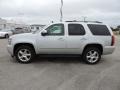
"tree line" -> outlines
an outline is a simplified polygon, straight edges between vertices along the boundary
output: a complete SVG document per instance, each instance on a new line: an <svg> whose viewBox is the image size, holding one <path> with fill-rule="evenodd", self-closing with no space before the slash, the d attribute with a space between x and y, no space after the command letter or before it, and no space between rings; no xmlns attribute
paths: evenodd
<svg viewBox="0 0 120 90"><path fill-rule="evenodd" d="M112 31L116 33L114 34L120 34L120 25L115 28L111 27Z"/></svg>

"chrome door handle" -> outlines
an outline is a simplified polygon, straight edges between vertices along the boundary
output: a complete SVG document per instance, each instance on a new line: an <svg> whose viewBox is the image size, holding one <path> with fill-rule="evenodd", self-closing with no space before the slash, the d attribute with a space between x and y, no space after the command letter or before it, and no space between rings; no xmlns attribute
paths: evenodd
<svg viewBox="0 0 120 90"><path fill-rule="evenodd" d="M81 40L88 40L86 38L82 38Z"/></svg>
<svg viewBox="0 0 120 90"><path fill-rule="evenodd" d="M57 39L63 41L65 40L62 38Z"/></svg>

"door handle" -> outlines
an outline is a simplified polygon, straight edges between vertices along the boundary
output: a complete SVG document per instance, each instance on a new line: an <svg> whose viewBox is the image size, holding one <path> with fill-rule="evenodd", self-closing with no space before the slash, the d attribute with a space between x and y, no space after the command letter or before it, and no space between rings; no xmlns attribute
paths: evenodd
<svg viewBox="0 0 120 90"><path fill-rule="evenodd" d="M57 39L63 41L65 40L62 38Z"/></svg>
<svg viewBox="0 0 120 90"><path fill-rule="evenodd" d="M86 38L82 38L81 40L88 40Z"/></svg>

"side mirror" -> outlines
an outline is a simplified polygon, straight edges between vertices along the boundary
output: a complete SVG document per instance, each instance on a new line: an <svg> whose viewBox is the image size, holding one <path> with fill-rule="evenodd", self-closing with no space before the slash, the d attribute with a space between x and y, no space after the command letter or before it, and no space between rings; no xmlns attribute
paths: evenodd
<svg viewBox="0 0 120 90"><path fill-rule="evenodd" d="M47 35L47 31L45 30L41 32L41 34L42 36L46 36Z"/></svg>

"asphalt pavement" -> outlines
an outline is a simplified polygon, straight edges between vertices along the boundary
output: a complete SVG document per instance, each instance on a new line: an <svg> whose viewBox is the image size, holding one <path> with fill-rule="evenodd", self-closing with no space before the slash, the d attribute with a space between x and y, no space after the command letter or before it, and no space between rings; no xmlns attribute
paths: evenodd
<svg viewBox="0 0 120 90"><path fill-rule="evenodd" d="M117 38L116 49L114 53L110 55L104 56L102 56L101 62L95 65L88 65L82 62L81 62L79 57L75 57L71 58L72 57L56 58L58 57L50 58L38 58L33 62L29 64L21 64L17 62L13 59L11 58L6 49L7 41L6 39L0 39L0 90L120 90L120 44L120 36L118 37Z"/></svg>

